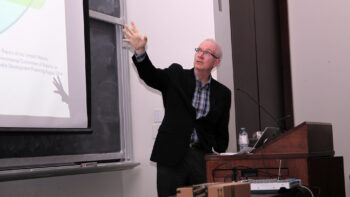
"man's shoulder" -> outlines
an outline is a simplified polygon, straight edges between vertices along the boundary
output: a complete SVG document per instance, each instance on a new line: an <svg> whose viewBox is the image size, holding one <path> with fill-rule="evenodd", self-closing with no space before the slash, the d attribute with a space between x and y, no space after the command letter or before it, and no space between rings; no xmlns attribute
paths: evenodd
<svg viewBox="0 0 350 197"><path fill-rule="evenodd" d="M170 70L175 70L173 71L180 70L178 71L184 70L182 66L183 65L181 65L177 63L172 63L169 67Z"/></svg>
<svg viewBox="0 0 350 197"><path fill-rule="evenodd" d="M181 74L189 74L193 73L193 69L189 69L183 68L183 66L177 63L174 63L172 64L168 67L169 71Z"/></svg>
<svg viewBox="0 0 350 197"><path fill-rule="evenodd" d="M189 71L193 69L189 69L183 68L183 66L178 63L173 63L168 67L175 70L185 71Z"/></svg>
<svg viewBox="0 0 350 197"><path fill-rule="evenodd" d="M214 87L221 91L226 93L227 94L231 94L231 90L223 84L220 82L214 79L213 78L211 84L215 86Z"/></svg>

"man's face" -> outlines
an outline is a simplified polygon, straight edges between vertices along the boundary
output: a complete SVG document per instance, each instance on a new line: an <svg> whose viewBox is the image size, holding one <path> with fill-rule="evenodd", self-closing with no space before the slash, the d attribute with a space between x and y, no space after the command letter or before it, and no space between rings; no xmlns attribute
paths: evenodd
<svg viewBox="0 0 350 197"><path fill-rule="evenodd" d="M213 68L219 64L220 60L220 59L213 56L216 56L216 52L217 48L216 44L210 41L205 41L201 43L197 49L194 59L194 67L199 71L208 71L210 72Z"/></svg>

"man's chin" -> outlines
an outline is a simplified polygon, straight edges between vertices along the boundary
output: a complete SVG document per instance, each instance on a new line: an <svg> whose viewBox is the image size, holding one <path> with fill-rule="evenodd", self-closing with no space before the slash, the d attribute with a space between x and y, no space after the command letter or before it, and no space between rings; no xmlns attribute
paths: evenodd
<svg viewBox="0 0 350 197"><path fill-rule="evenodd" d="M195 66L194 69L199 72L202 72L208 70L204 68L199 66Z"/></svg>
<svg viewBox="0 0 350 197"><path fill-rule="evenodd" d="M200 66L196 65L195 64L194 69L200 71L198 70L202 70L202 68Z"/></svg>

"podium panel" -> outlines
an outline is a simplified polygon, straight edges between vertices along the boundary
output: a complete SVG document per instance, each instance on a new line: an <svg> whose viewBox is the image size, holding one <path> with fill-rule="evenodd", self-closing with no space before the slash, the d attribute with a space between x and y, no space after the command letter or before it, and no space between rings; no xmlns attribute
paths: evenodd
<svg viewBox="0 0 350 197"><path fill-rule="evenodd" d="M305 122L290 130L255 150L253 154L223 156L211 154L205 155L206 163L207 182L224 182L249 178L251 179L268 178L278 178L282 179L291 178L301 179L303 185L307 186L312 190L314 194L321 196L330 196L345 197L345 187L344 174L343 157L334 157L332 130L331 124L323 123L313 123Z"/></svg>

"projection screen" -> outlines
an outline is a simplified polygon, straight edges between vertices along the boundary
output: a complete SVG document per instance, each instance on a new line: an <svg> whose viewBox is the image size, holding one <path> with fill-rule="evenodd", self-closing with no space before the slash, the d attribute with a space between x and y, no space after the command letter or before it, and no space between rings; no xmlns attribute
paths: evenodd
<svg viewBox="0 0 350 197"><path fill-rule="evenodd" d="M83 0L0 0L0 127L48 128L87 128L88 123L86 95L85 50Z"/></svg>

